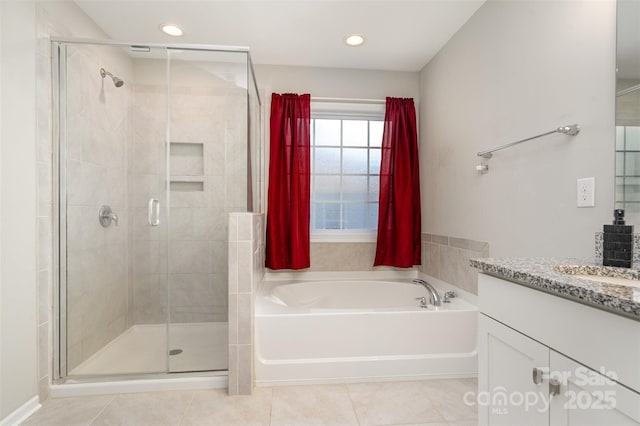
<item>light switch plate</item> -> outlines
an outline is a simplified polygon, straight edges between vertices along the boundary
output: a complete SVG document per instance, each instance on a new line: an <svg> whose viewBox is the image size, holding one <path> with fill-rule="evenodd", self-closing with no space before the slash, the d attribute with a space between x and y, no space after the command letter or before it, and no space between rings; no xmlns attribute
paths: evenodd
<svg viewBox="0 0 640 426"><path fill-rule="evenodd" d="M577 180L577 207L595 207L595 177L590 177L588 178L582 178Z"/></svg>

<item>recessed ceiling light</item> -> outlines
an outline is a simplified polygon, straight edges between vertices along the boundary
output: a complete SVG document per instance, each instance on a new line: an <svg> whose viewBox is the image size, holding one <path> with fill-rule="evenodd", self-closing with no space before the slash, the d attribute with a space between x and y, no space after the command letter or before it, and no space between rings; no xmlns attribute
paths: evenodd
<svg viewBox="0 0 640 426"><path fill-rule="evenodd" d="M359 46L363 44L365 40L364 36L357 34L352 34L345 37L344 42L349 46Z"/></svg>
<svg viewBox="0 0 640 426"><path fill-rule="evenodd" d="M160 30L166 34L171 36L178 37L183 35L183 31L181 28L174 24L161 24L160 26Z"/></svg>

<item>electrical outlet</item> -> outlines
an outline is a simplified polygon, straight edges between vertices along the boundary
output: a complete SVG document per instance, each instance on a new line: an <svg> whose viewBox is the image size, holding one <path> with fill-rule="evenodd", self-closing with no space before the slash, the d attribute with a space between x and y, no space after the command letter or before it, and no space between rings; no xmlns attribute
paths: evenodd
<svg viewBox="0 0 640 426"><path fill-rule="evenodd" d="M589 178L582 178L577 180L577 207L595 207L595 180L594 176Z"/></svg>

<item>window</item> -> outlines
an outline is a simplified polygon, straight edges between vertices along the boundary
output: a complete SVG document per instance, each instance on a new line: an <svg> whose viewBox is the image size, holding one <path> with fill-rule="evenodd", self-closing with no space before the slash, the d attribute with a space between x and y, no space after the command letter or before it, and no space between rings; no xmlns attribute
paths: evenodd
<svg viewBox="0 0 640 426"><path fill-rule="evenodd" d="M311 165L312 169L311 190L311 232L313 237L361 234L375 235L377 227L380 163L384 110L384 105L328 105L324 103L313 103L312 107L311 134Z"/></svg>

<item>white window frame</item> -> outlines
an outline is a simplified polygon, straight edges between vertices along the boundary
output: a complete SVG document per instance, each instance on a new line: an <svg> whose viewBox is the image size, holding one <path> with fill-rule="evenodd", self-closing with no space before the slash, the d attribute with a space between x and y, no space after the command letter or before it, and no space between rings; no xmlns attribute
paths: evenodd
<svg viewBox="0 0 640 426"><path fill-rule="evenodd" d="M311 101L311 119L317 119L354 120L368 120L383 121L385 114L385 103L379 103L332 102L317 101ZM311 229L310 234L310 242L375 242L377 237L377 229L365 230L341 229L321 230L317 230Z"/></svg>

